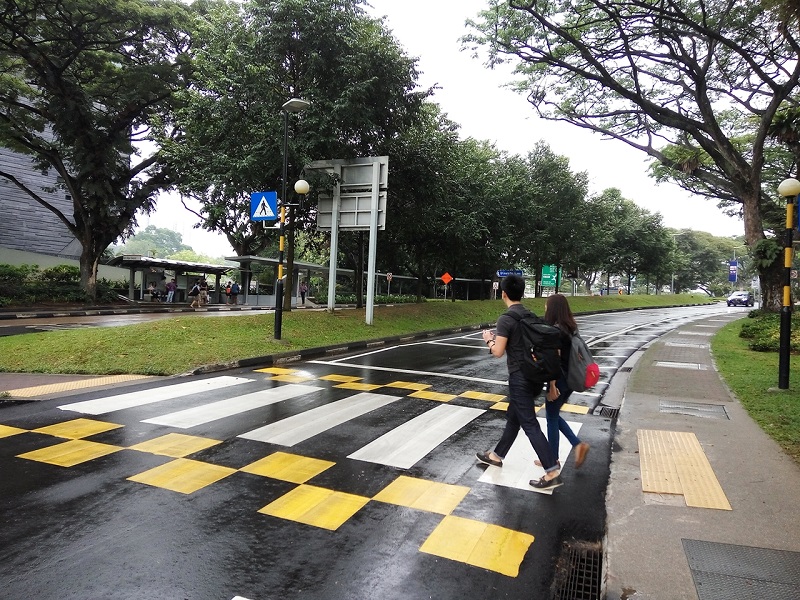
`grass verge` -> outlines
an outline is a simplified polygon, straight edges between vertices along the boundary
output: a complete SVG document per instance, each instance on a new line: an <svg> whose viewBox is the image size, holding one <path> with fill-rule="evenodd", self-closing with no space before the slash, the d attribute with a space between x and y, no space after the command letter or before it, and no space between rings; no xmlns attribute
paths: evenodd
<svg viewBox="0 0 800 600"><path fill-rule="evenodd" d="M202 366L326 346L467 326L493 323L506 308L500 300L466 302L430 301L425 303L375 307L372 326L365 323L365 310L337 310L333 313L297 310L283 313L281 340L274 340L274 315L266 312L234 317L208 318L181 312L172 318L128 326L78 329L0 337L0 371L9 372L65 373L98 375L119 374L171 375L187 372ZM634 295L633 296L575 297L569 300L575 313L709 302L708 298L698 296ZM525 304L539 315L543 313L544 299L526 299Z"/></svg>
<svg viewBox="0 0 800 600"><path fill-rule="evenodd" d="M800 391L800 369L795 365L790 371L789 390L776 391L778 383L778 352L762 352L751 350L747 339L740 337L741 327L752 327L753 323L748 318L727 325L712 338L712 350L717 367L726 383L758 425L784 449L796 462L800 463ZM796 363L800 358L795 354L790 359Z"/></svg>

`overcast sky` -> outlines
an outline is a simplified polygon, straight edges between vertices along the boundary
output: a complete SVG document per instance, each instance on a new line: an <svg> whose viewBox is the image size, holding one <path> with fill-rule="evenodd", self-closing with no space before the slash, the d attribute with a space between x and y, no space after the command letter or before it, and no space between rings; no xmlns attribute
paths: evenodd
<svg viewBox="0 0 800 600"><path fill-rule="evenodd" d="M662 213L664 226L707 231L718 236L742 235L743 226L740 220L724 216L713 201L693 198L675 185L657 184L647 176L648 157L618 141L601 140L599 136L567 124L539 120L523 96L502 87L511 80L509 71L489 70L467 52L460 52L458 39L466 32L464 25L466 19L475 17L486 4L485 0L370 0L372 16L386 17L386 24L410 56L419 58L420 84L423 88L437 85L434 99L453 121L461 125L461 136L493 141L499 149L523 156L543 139L555 153L568 157L572 171L588 173L592 194L610 187L619 188L624 197L655 213ZM177 200L164 198L159 201L157 214L140 219L141 226L154 225L180 231L185 242L199 252L212 256L231 255L232 251L224 237L191 229L196 218L182 208ZM389 192L391 202L391 165L390 161Z"/></svg>

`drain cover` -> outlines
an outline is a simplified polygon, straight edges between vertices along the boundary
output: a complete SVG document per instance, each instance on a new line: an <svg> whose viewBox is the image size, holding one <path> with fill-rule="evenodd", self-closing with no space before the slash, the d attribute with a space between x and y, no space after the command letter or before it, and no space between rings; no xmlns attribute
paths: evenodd
<svg viewBox="0 0 800 600"><path fill-rule="evenodd" d="M573 542L564 542L561 554L557 562L554 583L554 600L599 600L601 591L602 559L601 546L600 542L571 541Z"/></svg>
<svg viewBox="0 0 800 600"><path fill-rule="evenodd" d="M615 418L619 416L620 408L616 407L602 406L599 413L600 416L608 418Z"/></svg>
<svg viewBox="0 0 800 600"><path fill-rule="evenodd" d="M683 539L682 543L686 554L698 595L699 600L796 600L800 591L800 553L787 551Z"/></svg>
<svg viewBox="0 0 800 600"><path fill-rule="evenodd" d="M661 400L659 408L661 413L667 413L687 415L707 418L730 419L724 406L725 405L695 403Z"/></svg>

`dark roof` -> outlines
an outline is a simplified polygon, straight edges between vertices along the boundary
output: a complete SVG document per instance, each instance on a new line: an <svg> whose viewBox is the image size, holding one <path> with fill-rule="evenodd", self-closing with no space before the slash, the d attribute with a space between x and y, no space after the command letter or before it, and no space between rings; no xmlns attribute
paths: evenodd
<svg viewBox="0 0 800 600"><path fill-rule="evenodd" d="M156 258L139 255L121 255L113 258L107 263L108 265L126 268L143 269L154 267L178 271L182 273L195 273L224 275L238 266L190 262L177 260Z"/></svg>

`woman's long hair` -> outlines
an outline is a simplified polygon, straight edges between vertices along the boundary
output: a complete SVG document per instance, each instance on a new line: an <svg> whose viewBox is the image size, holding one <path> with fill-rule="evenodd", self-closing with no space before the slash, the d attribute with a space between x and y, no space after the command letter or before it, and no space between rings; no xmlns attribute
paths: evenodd
<svg viewBox="0 0 800 600"><path fill-rule="evenodd" d="M545 310L544 319L548 324L555 325L572 335L577 331L578 327L566 297L562 294L556 293L547 298Z"/></svg>

